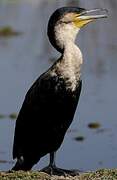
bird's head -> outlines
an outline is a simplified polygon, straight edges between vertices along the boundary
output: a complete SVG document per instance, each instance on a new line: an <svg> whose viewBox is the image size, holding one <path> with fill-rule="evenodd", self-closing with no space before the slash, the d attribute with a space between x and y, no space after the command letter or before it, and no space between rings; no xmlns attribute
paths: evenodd
<svg viewBox="0 0 117 180"><path fill-rule="evenodd" d="M48 36L51 43L58 51L63 52L65 44L68 41L73 41L74 43L77 34L80 29L81 28L88 23L100 18L104 18L107 17L107 10L103 9L97 9L87 10L83 8L73 7L63 7L58 9L51 15L48 25Z"/></svg>

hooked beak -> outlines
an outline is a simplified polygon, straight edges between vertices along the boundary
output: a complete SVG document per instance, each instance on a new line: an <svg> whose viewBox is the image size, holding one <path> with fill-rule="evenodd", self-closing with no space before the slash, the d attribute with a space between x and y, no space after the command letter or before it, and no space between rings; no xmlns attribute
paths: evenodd
<svg viewBox="0 0 117 180"><path fill-rule="evenodd" d="M80 28L89 23L90 22L91 22L97 19L103 18L107 18L108 16L108 10L104 9L93 9L91 10L87 10L82 12L75 17L75 21L74 22L76 26Z"/></svg>

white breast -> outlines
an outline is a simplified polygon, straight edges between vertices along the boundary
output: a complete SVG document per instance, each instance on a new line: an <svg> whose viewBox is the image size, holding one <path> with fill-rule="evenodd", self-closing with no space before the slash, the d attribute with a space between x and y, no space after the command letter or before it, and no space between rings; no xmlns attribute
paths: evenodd
<svg viewBox="0 0 117 180"><path fill-rule="evenodd" d="M64 53L61 60L59 60L59 61L56 65L56 72L58 71L62 79L63 77L66 82L66 88L72 90L70 91L74 91L75 90L79 79L80 79L81 73L81 65L83 61L82 56L82 54L80 50L75 44L71 43L67 43Z"/></svg>

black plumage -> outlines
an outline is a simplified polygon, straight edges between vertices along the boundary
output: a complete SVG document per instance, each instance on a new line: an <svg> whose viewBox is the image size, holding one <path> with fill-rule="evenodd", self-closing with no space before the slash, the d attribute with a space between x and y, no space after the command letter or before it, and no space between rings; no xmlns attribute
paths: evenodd
<svg viewBox="0 0 117 180"><path fill-rule="evenodd" d="M16 123L13 152L13 158L19 158L23 155L25 163L20 166L20 169L29 170L34 164L38 162L41 157L49 153L56 151L60 146L62 142L66 132L73 119L76 108L78 101L81 89L81 81L78 82L76 92L71 92L65 88L66 84L64 79L62 79L59 75L51 77L50 72L51 70L45 73L35 82L26 95L25 99L18 117ZM14 170L19 170L19 166L15 166Z"/></svg>

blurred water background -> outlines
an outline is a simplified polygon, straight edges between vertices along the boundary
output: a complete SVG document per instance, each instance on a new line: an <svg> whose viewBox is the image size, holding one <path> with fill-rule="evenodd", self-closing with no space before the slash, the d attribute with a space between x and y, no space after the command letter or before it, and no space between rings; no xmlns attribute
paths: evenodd
<svg viewBox="0 0 117 180"><path fill-rule="evenodd" d="M80 31L77 41L83 53L84 61L82 72L83 86L79 104L72 124L66 135L64 142L59 151L57 157L57 163L60 167L69 168L76 168L82 170L93 170L101 168L112 168L117 167L117 87L117 38L116 34L117 30L117 23L116 19L117 15L117 1L113 0L76 0L78 1L70 0L0 0L0 29L5 27L7 29L2 29L0 32L0 170L8 170L13 166L12 153L13 137L15 124L15 120L13 118L14 113L18 113L19 111L27 91L36 78L50 66L59 55L50 44L46 35L46 31L48 20L52 12L57 8L63 6L78 6L90 9L95 8L105 8L109 10L109 18L105 19L99 20L87 26ZM41 159L41 161L32 169L39 169L48 164L48 156ZM97 128L93 129L89 127L92 123L97 124ZM2 30L6 30L5 34Z"/></svg>

